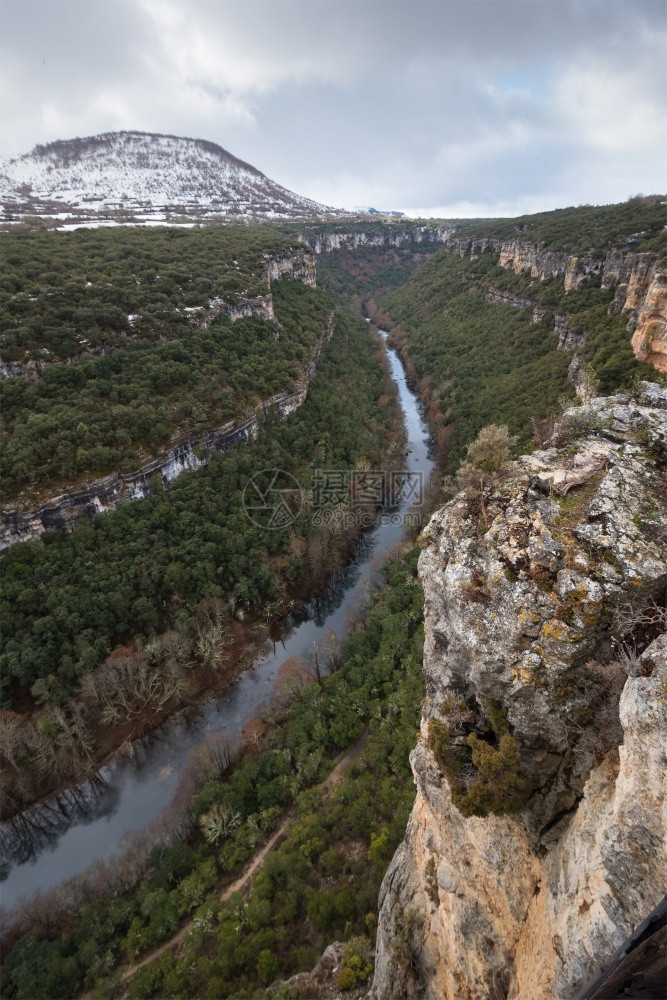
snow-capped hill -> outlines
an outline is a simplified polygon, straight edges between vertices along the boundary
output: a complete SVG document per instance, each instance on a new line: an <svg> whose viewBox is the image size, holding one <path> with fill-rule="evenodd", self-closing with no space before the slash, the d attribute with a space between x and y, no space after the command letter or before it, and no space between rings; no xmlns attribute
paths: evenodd
<svg viewBox="0 0 667 1000"><path fill-rule="evenodd" d="M58 141L36 147L29 153L6 162L0 168L0 197L6 216L35 215L75 219L143 214L156 221L171 216L193 216L197 218L216 216L279 218L299 218L336 214L333 210L298 195L275 183L254 167L238 159L216 144L205 140L129 131Z"/></svg>
<svg viewBox="0 0 667 1000"><path fill-rule="evenodd" d="M349 211L351 211L357 214L364 215L376 215L394 217L404 217L404 213L399 211L391 210L379 210L370 206L357 206Z"/></svg>

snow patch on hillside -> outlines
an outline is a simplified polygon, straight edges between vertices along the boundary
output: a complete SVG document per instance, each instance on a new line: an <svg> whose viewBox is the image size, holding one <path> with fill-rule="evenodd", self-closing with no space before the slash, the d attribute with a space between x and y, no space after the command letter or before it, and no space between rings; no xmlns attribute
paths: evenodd
<svg viewBox="0 0 667 1000"><path fill-rule="evenodd" d="M34 214L72 221L72 215L83 219L99 214L142 213L139 222L166 221L169 215L196 216L200 218L223 216L274 218L298 218L326 215L335 211L294 193L272 181L254 167L238 159L216 144L202 140L137 132L118 132L50 143L0 165L0 198L6 215Z"/></svg>

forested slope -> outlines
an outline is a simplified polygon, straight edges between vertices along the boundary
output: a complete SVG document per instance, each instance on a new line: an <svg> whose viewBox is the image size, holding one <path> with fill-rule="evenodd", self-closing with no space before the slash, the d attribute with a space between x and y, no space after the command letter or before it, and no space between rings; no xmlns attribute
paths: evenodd
<svg viewBox="0 0 667 1000"><path fill-rule="evenodd" d="M482 219L456 220L457 232L477 238L493 237L503 240L514 239L518 236L525 240L539 243L547 250L568 252L572 254L585 253L592 250L604 252L613 248L624 247L642 252L653 251L665 252L664 228L665 224L665 200L663 196L638 196L621 203L609 205L591 205L572 207L506 219Z"/></svg>
<svg viewBox="0 0 667 1000"><path fill-rule="evenodd" d="M7 500L19 499L24 506L67 486L113 471L131 472L171 444L243 416L252 405L290 387L301 374L325 326L329 307L317 292L274 282L276 318L269 269L289 274L304 252L296 244L268 227L248 227L241 230L231 227L185 232L177 230L16 234L4 238L2 358L13 376L3 383L2 497ZM247 302L249 314L234 321L221 307Z"/></svg>
<svg viewBox="0 0 667 1000"><path fill-rule="evenodd" d="M189 330L187 309L201 308L216 296L232 301L267 293L267 259L292 252L298 245L295 237L268 225L209 227L185 230L172 227L103 229L79 229L68 234L39 231L2 233L2 290L3 330L0 358L6 363L35 359L50 363L124 343L126 338L153 341L181 336Z"/></svg>

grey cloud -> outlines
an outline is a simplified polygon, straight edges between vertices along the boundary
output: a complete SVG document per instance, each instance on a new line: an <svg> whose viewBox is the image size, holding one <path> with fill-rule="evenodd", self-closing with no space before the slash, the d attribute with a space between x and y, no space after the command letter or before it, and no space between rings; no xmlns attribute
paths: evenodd
<svg viewBox="0 0 667 1000"><path fill-rule="evenodd" d="M471 2L288 2L193 0L99 0L93 2L5 2L3 151L16 155L38 142L123 127L201 136L216 141L287 186L324 202L381 203L380 207L433 208L471 202L510 212L529 202L536 206L618 199L662 184L659 121L664 122L664 69L661 64L666 18L662 2L498 0ZM609 131L629 129L633 142L610 149ZM616 79L619 99L610 102L605 96Z"/></svg>

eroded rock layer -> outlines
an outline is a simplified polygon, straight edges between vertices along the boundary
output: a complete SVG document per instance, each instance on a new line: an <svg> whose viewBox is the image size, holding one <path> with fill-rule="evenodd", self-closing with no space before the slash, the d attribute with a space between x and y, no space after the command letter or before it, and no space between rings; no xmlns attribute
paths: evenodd
<svg viewBox="0 0 667 1000"><path fill-rule="evenodd" d="M523 458L483 507L462 494L434 515L425 533L419 572L425 589L425 670L427 689L420 740L411 757L418 792L406 835L383 881L373 997L500 998L571 1000L658 903L667 885L664 745L667 714L667 642L664 598L667 581L667 392L645 382L635 396L604 397L566 413L549 448Z"/></svg>

